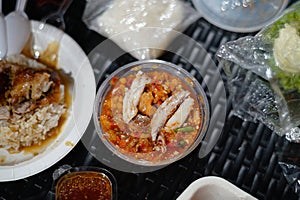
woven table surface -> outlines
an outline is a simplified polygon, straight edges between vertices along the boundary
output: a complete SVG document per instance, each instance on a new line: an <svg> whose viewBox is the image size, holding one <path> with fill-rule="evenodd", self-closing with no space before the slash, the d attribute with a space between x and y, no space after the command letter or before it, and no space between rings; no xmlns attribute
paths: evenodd
<svg viewBox="0 0 300 200"><path fill-rule="evenodd" d="M118 187L118 199L128 200L133 199L175 199L194 181L205 176L218 176L224 178L258 199L285 199L289 200L298 199L291 186L287 182L278 164L279 158L278 153L282 147L284 140L262 124L244 121L232 114L230 96L227 96L227 114L226 122L219 140L211 152L203 159L198 156L200 145L194 151L184 158L162 169L153 172L143 173L127 173L112 169L104 165L92 156L86 149L82 142L78 143L68 155L53 166L42 172L31 177L11 182L0 183L0 199L20 199L24 200L37 199L44 199L52 184L52 173L60 166L67 164L74 166L89 165L102 167L109 170L116 178ZM248 35L252 35L256 33L237 33L226 31L212 25L201 17L186 30L185 34L197 41L207 51L209 56L218 64L215 54L221 44ZM87 54L100 42L105 39L101 36L87 28L81 19L85 5L85 0L75 0L65 15L66 25L66 31L82 48ZM26 11L31 19L40 19L48 12L56 7L38 6L40 1L35 0L29 1ZM177 64L189 71L198 70L181 58L168 53L160 58ZM98 85L122 63L122 59L112 63L109 68L95 74L98 78ZM3 7L6 13L13 9L14 5L6 2ZM125 55L123 59L128 58L126 62L131 61L130 55ZM193 48L186 47L192 54Z"/></svg>

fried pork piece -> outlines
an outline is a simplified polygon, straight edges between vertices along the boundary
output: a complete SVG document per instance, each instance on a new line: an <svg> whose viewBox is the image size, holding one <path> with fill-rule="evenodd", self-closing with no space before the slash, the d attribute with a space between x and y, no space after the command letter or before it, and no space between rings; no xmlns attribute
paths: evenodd
<svg viewBox="0 0 300 200"><path fill-rule="evenodd" d="M51 74L48 71L44 70L39 71L29 68L24 70L23 70L16 74L12 83L12 87L8 92L8 96L12 97L11 98L11 104L18 104L24 101L30 100L34 100L34 101L39 99L43 96L42 95L46 96L45 93L48 92L52 84L55 86L56 85L60 86L59 85L59 83L54 84L54 81L59 81L59 79L55 78L51 78Z"/></svg>
<svg viewBox="0 0 300 200"><path fill-rule="evenodd" d="M141 95L138 107L139 112L140 112L145 115L150 116L152 116L156 110L156 108L152 105L153 103L154 97L153 97L151 92L145 92Z"/></svg>
<svg viewBox="0 0 300 200"><path fill-rule="evenodd" d="M7 63L1 62L0 65L0 79L1 83L0 90L0 119L9 119L10 113L11 111L17 114L21 114L29 112L33 110L37 107L41 105L48 105L52 103L59 103L60 99L60 79L58 74L54 72L45 69L33 68L23 66L19 66Z"/></svg>
<svg viewBox="0 0 300 200"><path fill-rule="evenodd" d="M171 93L171 92L165 85L154 83L150 83L145 85L145 92L141 95L138 107L140 113L141 113L150 117L155 113L157 105L159 105L168 98Z"/></svg>

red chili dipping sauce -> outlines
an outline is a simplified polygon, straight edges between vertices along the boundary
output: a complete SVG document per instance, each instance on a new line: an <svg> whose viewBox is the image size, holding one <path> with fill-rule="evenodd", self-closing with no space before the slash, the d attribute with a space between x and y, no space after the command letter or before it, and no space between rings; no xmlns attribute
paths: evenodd
<svg viewBox="0 0 300 200"><path fill-rule="evenodd" d="M73 172L65 175L58 181L56 189L56 199L59 200L112 200L112 186L111 182L108 177L104 174L100 172L83 171L81 172Z"/></svg>
<svg viewBox="0 0 300 200"><path fill-rule="evenodd" d="M182 79L165 71L160 70L144 71L137 70L134 72L122 77L113 77L110 82L110 89L103 98L102 104L100 110L100 122L103 132L103 137L109 141L116 149L124 155L145 161L154 162L158 162L174 158L187 150L194 142L197 138L203 122L203 114L197 95L191 88L192 81L189 79Z"/></svg>

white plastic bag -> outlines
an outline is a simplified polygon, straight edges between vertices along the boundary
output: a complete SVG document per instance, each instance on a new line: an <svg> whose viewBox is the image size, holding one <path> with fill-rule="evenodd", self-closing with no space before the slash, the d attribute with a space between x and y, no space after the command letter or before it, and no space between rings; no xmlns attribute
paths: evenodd
<svg viewBox="0 0 300 200"><path fill-rule="evenodd" d="M170 32L175 31L181 32L183 31L201 16L187 3L180 0L89 0L83 15L83 20L89 28L112 40L125 51L130 53L131 55L140 60L147 59L153 59L159 57L167 47L174 39L175 35Z"/></svg>

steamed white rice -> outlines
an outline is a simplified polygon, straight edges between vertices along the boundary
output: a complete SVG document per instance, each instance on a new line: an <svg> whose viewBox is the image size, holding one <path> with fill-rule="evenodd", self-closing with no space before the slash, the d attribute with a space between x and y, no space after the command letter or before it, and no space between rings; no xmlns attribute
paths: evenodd
<svg viewBox="0 0 300 200"><path fill-rule="evenodd" d="M17 150L22 147L30 146L34 144L39 144L46 139L49 131L53 128L58 126L58 123L61 116L65 111L64 105L55 105L51 104L40 108L35 109L33 113L32 112L24 114L18 119L0 120L0 146L6 149L12 149Z"/></svg>

